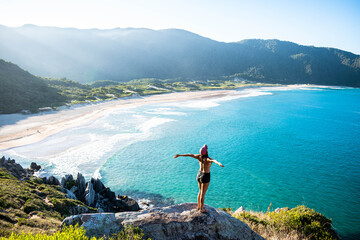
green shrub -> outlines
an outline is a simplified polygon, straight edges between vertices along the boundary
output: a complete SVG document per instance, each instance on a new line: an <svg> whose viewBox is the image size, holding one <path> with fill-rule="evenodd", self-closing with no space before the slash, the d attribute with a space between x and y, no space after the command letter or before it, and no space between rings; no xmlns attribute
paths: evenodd
<svg viewBox="0 0 360 240"><path fill-rule="evenodd" d="M245 221L250 222L256 224L260 224L265 225L265 226L269 224L268 222L264 220L260 220L259 217L248 212L244 212L246 211L243 212L238 214L236 217L237 218L242 221Z"/></svg>
<svg viewBox="0 0 360 240"><path fill-rule="evenodd" d="M8 238L4 237L1 237L0 240L7 240L5 239L12 240L57 240L64 239L85 240L89 240L89 238L85 235L85 231L84 229L77 226L73 227L74 226L70 226L68 227L64 227L62 230L55 233L51 235L43 234L38 234L34 235L30 233L24 233L20 234L12 233ZM91 238L91 240L95 240L97 238Z"/></svg>
<svg viewBox="0 0 360 240"><path fill-rule="evenodd" d="M222 210L230 214L232 213L233 209L231 208L228 207L224 208L220 208L220 210Z"/></svg>
<svg viewBox="0 0 360 240"><path fill-rule="evenodd" d="M50 209L48 205L42 200L34 198L35 199L28 199L25 204L24 207L24 212L28 214L33 211L37 211L48 210Z"/></svg>
<svg viewBox="0 0 360 240"><path fill-rule="evenodd" d="M131 225L126 225L122 231L116 235L116 234L111 237L110 240L142 240L144 235L143 231L139 227L135 227Z"/></svg>
<svg viewBox="0 0 360 240"><path fill-rule="evenodd" d="M333 239L331 233L332 220L327 218L321 214L312 209L306 207L302 205L287 211L273 212L268 213L269 217L271 218L270 223L280 230L291 229L299 231L303 233L312 239Z"/></svg>
<svg viewBox="0 0 360 240"><path fill-rule="evenodd" d="M62 230L50 235L38 233L40 234L23 233L21 234L11 233L11 235L7 237L0 237L0 240L59 240L63 239L70 240L98 240L96 239L103 240L107 239L110 240L142 240L144 234L142 230L137 227L136 228L131 225L125 226L124 230L120 232L120 233L109 238L100 238L92 237L90 238L86 236L86 232L83 228L78 226L79 225L73 226L71 225L67 227L65 226Z"/></svg>

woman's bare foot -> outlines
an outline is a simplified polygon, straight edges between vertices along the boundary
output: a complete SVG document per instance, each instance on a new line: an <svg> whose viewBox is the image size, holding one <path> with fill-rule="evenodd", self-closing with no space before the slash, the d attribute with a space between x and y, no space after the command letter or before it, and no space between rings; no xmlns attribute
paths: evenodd
<svg viewBox="0 0 360 240"><path fill-rule="evenodd" d="M203 208L199 210L201 211L199 212L203 213L207 213L208 211L204 208Z"/></svg>

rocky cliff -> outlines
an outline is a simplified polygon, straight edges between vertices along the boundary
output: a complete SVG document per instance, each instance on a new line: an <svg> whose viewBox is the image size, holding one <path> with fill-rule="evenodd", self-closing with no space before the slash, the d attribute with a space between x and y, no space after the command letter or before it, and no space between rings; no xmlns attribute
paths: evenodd
<svg viewBox="0 0 360 240"><path fill-rule="evenodd" d="M145 238L149 237L152 239L167 239L171 240L182 239L223 239L250 239L259 240L263 238L250 229L248 225L230 215L224 211L214 208L210 206L206 206L207 213L201 213L197 211L195 203L185 203L183 204L151 209L139 212L106 213L86 214L82 214L68 217L63 221L63 225L74 225L78 223L85 228L86 232L89 236L98 236L109 235L120 232L125 226L130 224L143 230Z"/></svg>

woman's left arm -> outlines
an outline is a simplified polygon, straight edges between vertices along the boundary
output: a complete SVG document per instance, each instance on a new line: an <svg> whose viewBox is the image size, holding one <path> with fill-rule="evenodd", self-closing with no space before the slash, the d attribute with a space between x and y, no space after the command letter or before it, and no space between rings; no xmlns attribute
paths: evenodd
<svg viewBox="0 0 360 240"><path fill-rule="evenodd" d="M223 167L225 166L221 164L221 163L214 159L211 159L210 161L222 167Z"/></svg>

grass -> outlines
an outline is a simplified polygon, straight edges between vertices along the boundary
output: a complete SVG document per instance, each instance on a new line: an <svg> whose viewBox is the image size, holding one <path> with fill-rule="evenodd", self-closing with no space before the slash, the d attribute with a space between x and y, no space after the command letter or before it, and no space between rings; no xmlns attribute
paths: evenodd
<svg viewBox="0 0 360 240"><path fill-rule="evenodd" d="M181 81L174 79L161 80L159 79L139 79L126 82L102 81L97 81L90 84L81 84L77 82L65 79L61 79L43 78L49 86L54 88L72 104L75 104L115 99L135 95L143 96L175 92L198 91L210 90L233 89L245 87L274 86L274 84L254 83L246 81L222 80L190 81Z"/></svg>
<svg viewBox="0 0 360 240"><path fill-rule="evenodd" d="M59 186L53 186L44 184L36 178L26 181L22 181L14 177L3 168L0 168L0 236L8 236L13 233L20 234L21 232L30 233L45 233L50 234L60 230L61 221L66 217L70 215L69 208L79 205L88 207L83 203L79 201L65 198L65 194L61 192ZM92 211L96 211L96 209L87 207Z"/></svg>
<svg viewBox="0 0 360 240"><path fill-rule="evenodd" d="M231 209L227 208L223 209L231 214L236 218L248 224L251 229L266 239L306 239L310 240L319 239L330 240L339 238L331 228L332 226L332 221L314 210L302 205L291 209L284 209L278 212L265 212L243 211L239 213L233 213Z"/></svg>
<svg viewBox="0 0 360 240"><path fill-rule="evenodd" d="M121 232L110 237L103 237L99 238L86 236L86 231L82 228L77 225L73 226L64 227L63 229L51 234L41 233L34 234L30 233L23 233L19 234L17 233L13 233L7 237L0 237L0 240L58 240L63 239L74 240L72 239L79 240L142 240L144 235L141 229L137 227L136 228L131 225L125 227Z"/></svg>

